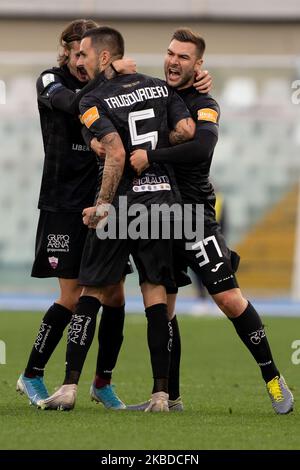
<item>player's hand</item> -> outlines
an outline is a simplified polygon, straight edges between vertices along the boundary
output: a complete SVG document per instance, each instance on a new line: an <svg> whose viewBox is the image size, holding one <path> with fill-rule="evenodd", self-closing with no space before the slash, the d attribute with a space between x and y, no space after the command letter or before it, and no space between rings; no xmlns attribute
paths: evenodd
<svg viewBox="0 0 300 470"><path fill-rule="evenodd" d="M96 137L94 137L90 142L90 148L95 152L97 156L101 158L105 158L106 154L105 153L105 148L101 142L100 143Z"/></svg>
<svg viewBox="0 0 300 470"><path fill-rule="evenodd" d="M147 151L146 151L142 149L138 149L131 153L130 161L131 165L135 171L139 174L140 174L146 169L150 166L149 165L147 154Z"/></svg>
<svg viewBox="0 0 300 470"><path fill-rule="evenodd" d="M82 213L84 226L85 225L86 225L90 228L96 228L99 221L99 217L96 215L97 207L95 206L93 207L89 207L84 209Z"/></svg>
<svg viewBox="0 0 300 470"><path fill-rule="evenodd" d="M109 209L110 211L111 204L107 202L102 201L100 197L100 195L98 201L97 199L96 208L96 217L98 218L98 222L96 228L100 230L104 228L108 221Z"/></svg>
<svg viewBox="0 0 300 470"><path fill-rule="evenodd" d="M101 229L106 225L110 204L106 203L104 203L100 201L101 202L97 202L97 205L92 207L86 208L82 211L83 221L84 225L86 225L90 228L97 229L95 228Z"/></svg>
<svg viewBox="0 0 300 470"><path fill-rule="evenodd" d="M199 70L195 72L195 80L193 85L199 93L203 94L208 93L211 91L212 87L212 78L207 70L201 71L203 70Z"/></svg>
<svg viewBox="0 0 300 470"><path fill-rule="evenodd" d="M133 59L125 57L122 58L124 59L121 59L113 61L113 65L116 70L119 74L129 74L136 73L137 69L136 63Z"/></svg>

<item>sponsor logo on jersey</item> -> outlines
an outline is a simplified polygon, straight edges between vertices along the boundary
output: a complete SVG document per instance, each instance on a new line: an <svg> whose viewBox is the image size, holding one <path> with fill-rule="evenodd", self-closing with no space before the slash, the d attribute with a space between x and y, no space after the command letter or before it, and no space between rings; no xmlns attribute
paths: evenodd
<svg viewBox="0 0 300 470"><path fill-rule="evenodd" d="M55 81L55 75L51 73L48 73L42 76L42 81L45 89L50 83L51 83Z"/></svg>
<svg viewBox="0 0 300 470"><path fill-rule="evenodd" d="M85 152L90 151L90 148L89 147L85 145L77 144L73 143L72 146L72 150L75 151L80 151Z"/></svg>
<svg viewBox="0 0 300 470"><path fill-rule="evenodd" d="M88 129L98 118L99 120L100 116L98 110L96 106L94 106L90 108L81 116L81 121Z"/></svg>
<svg viewBox="0 0 300 470"><path fill-rule="evenodd" d="M133 188L132 188L134 192L159 191L166 190L170 191L171 189L171 185L170 185L168 176L164 175L162 176L145 176L141 178L134 178L133 183Z"/></svg>
<svg viewBox="0 0 300 470"><path fill-rule="evenodd" d="M115 108L119 108L129 106L138 102L146 101L150 99L159 99L163 97L168 97L168 88L165 86L156 86L154 87L148 87L140 88L136 90L131 93L119 95L105 99L103 100L106 102L110 109Z"/></svg>
<svg viewBox="0 0 300 470"><path fill-rule="evenodd" d="M139 192L154 191L152 192L165 190L169 191L171 190L171 186L168 184L161 184L159 185L147 185L137 186L133 186L133 191L135 192Z"/></svg>
<svg viewBox="0 0 300 470"><path fill-rule="evenodd" d="M58 265L58 258L54 257L48 257L48 260L52 269L56 269Z"/></svg>
<svg viewBox="0 0 300 470"><path fill-rule="evenodd" d="M69 252L69 243L70 239L69 235L59 234L49 234L47 238L48 238L47 252Z"/></svg>
<svg viewBox="0 0 300 470"><path fill-rule="evenodd" d="M209 108L198 109L198 120L202 120L211 122L216 123L217 123L218 116L218 112L213 109Z"/></svg>

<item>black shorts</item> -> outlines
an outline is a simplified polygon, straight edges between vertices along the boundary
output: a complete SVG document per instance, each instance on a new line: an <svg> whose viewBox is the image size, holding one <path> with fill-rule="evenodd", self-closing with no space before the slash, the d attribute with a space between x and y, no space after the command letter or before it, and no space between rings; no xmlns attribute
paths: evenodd
<svg viewBox="0 0 300 470"><path fill-rule="evenodd" d="M98 239L96 230L90 229L88 233L84 249L80 268L79 283L84 286L93 286L102 287L116 284L120 282L126 272L129 256L131 254L136 265L139 275L139 283L148 282L155 285L162 285L169 289L173 289L175 285L173 270L172 256L173 244L171 240L151 239L139 239L135 240L127 239Z"/></svg>
<svg viewBox="0 0 300 470"><path fill-rule="evenodd" d="M86 226L83 226L81 213L58 213L41 210L37 230L35 250L35 258L32 269L31 276L40 278L53 277L71 279L77 279L78 277L82 252L88 230Z"/></svg>
<svg viewBox="0 0 300 470"><path fill-rule="evenodd" d="M166 292L167 290L167 294L177 294L179 290L180 287L182 287L193 284L192 283L192 281L190 277L187 272L188 266L184 263L176 264L178 263L173 263L175 286L167 287Z"/></svg>
<svg viewBox="0 0 300 470"><path fill-rule="evenodd" d="M238 254L228 248L225 240L219 225L213 218L205 217L204 222L204 238L201 240L187 241L192 244L193 249L186 249L186 240L174 240L174 261L175 279L179 276L181 271L186 270L188 266L198 275L210 294L212 295L226 291L230 289L239 287L235 274L238 268L240 258Z"/></svg>

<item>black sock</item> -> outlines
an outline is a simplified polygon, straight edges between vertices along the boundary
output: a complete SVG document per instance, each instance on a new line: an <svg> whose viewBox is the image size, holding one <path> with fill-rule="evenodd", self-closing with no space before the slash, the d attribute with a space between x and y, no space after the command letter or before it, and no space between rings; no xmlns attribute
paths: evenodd
<svg viewBox="0 0 300 470"><path fill-rule="evenodd" d="M98 335L99 348L98 351L96 371L96 376L101 379L110 380L112 375L112 372L116 364L123 340L123 333L125 310L124 305L120 307L111 307L103 304L101 319L99 326Z"/></svg>
<svg viewBox="0 0 300 470"><path fill-rule="evenodd" d="M171 353L171 357L169 375L169 400L176 400L180 395L180 369L181 347L181 341L179 327L176 314L171 321L173 332L173 337Z"/></svg>
<svg viewBox="0 0 300 470"><path fill-rule="evenodd" d="M24 375L27 377L42 376L44 375L44 369L48 361L56 347L62 337L64 329L70 322L72 315L71 311L60 304L54 303L48 310L44 316L26 367Z"/></svg>
<svg viewBox="0 0 300 470"><path fill-rule="evenodd" d="M94 297L90 296L81 296L77 305L74 314L72 317L68 332L68 336L66 356L66 372L64 384L77 384L88 352L93 340L96 326L96 320L98 311L101 305L100 301Z"/></svg>
<svg viewBox="0 0 300 470"><path fill-rule="evenodd" d="M239 317L230 319L234 325L239 336L246 346L260 367L263 378L267 382L275 377L280 375L278 370L274 362L270 348L261 319L253 306L248 301L248 305L245 310Z"/></svg>
<svg viewBox="0 0 300 470"><path fill-rule="evenodd" d="M154 384L152 394L161 391L168 392L168 381L172 343L172 326L167 317L167 305L160 303L147 308L145 309L148 322L147 333L148 344L150 352Z"/></svg>

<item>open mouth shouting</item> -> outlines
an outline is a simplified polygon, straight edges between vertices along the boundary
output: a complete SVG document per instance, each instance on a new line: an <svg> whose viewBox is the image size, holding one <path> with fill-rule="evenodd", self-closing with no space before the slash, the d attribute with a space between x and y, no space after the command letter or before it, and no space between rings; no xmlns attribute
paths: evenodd
<svg viewBox="0 0 300 470"><path fill-rule="evenodd" d="M169 67L167 71L167 77L170 82L174 81L178 81L179 78L180 80L181 74L180 70L176 67Z"/></svg>
<svg viewBox="0 0 300 470"><path fill-rule="evenodd" d="M80 81L86 81L88 80L88 76L84 67L80 66L81 67L77 67L77 74Z"/></svg>

